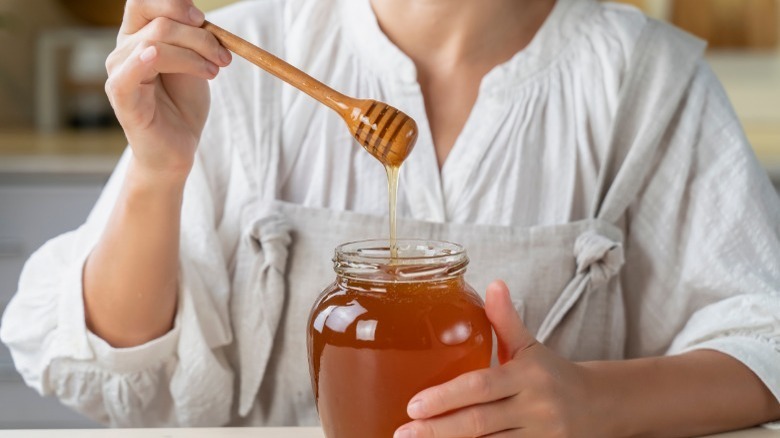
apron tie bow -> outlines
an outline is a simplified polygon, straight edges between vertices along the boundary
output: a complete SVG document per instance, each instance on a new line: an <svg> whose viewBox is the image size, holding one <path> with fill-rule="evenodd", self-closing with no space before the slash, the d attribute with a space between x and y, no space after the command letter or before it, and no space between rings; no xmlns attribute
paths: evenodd
<svg viewBox="0 0 780 438"><path fill-rule="evenodd" d="M291 227L285 216L277 212L261 212L258 219L252 220L245 232L245 236L238 250L236 272L234 276L234 292L231 299L231 308L236 346L235 350L240 372L239 414L243 417L248 415L254 404L267 367L286 298L285 276L289 252L289 247L292 241Z"/></svg>
<svg viewBox="0 0 780 438"><path fill-rule="evenodd" d="M286 218L281 213L273 213L256 221L252 224L248 235L252 242L253 246L256 251L262 251L266 264L281 272L285 271L288 254L288 248L291 242L291 228Z"/></svg>
<svg viewBox="0 0 780 438"><path fill-rule="evenodd" d="M607 283L613 276L617 274L624 263L624 254L622 242L615 241L593 230L588 230L582 234L576 239L574 247L574 252L576 259L577 269L577 273L582 274L589 274L591 288L599 287Z"/></svg>

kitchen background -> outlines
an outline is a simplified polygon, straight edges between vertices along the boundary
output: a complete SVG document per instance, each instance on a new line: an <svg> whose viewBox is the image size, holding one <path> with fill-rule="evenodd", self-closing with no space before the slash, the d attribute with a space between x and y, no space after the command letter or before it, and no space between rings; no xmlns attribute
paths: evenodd
<svg viewBox="0 0 780 438"><path fill-rule="evenodd" d="M27 257L48 239L81 224L94 202L126 143L113 117L102 88L105 80L104 58L114 45L117 24L122 12L123 0L1 0L0 5L0 314L15 291L19 274ZM780 47L778 43L780 28L780 0L624 0L644 9L650 15L671 21L709 40L708 59L725 86L759 159L776 185L780 189ZM56 400L41 397L26 387L15 370L7 350L0 345L0 428L93 427L97 425L62 407ZM194 0L199 7L208 10L233 2L228 0Z"/></svg>

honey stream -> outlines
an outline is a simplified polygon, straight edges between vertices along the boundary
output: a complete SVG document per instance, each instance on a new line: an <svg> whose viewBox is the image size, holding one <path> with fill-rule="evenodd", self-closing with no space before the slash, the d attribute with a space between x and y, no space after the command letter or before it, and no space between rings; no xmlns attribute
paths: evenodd
<svg viewBox="0 0 780 438"><path fill-rule="evenodd" d="M389 215L390 235L389 244L391 263L398 258L397 236L396 215L397 195L399 179L400 166L393 166L385 164L388 181Z"/></svg>

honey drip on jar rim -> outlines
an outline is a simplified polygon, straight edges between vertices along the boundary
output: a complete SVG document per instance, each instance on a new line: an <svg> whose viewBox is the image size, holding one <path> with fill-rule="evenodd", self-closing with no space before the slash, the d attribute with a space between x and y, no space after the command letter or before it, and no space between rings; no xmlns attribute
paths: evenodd
<svg viewBox="0 0 780 438"><path fill-rule="evenodd" d="M400 166L395 166L385 165L388 180L389 208L389 216L390 234L389 245L391 264L394 264L398 257L396 215L397 196L400 168Z"/></svg>

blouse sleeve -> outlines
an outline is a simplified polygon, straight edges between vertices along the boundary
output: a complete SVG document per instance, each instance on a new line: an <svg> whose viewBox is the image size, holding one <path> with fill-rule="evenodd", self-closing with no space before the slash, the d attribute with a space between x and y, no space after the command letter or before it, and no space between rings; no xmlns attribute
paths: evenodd
<svg viewBox="0 0 780 438"><path fill-rule="evenodd" d="M193 168L185 185L181 222L178 307L173 330L159 338L134 348L116 349L88 331L85 324L82 294L82 274L84 262L101 235L125 178L131 152L127 150L83 227L51 240L33 255L24 268L18 290L3 316L0 338L9 346L16 366L28 385L44 395L52 395L96 421L113 426L223 426L233 419L235 376L229 301L235 253L240 240L240 210L257 187L256 170L271 150L260 148L255 140L269 113L260 107L270 98L265 93L277 80L261 73L251 64L237 59L227 68L211 84L211 107ZM260 46L274 48L284 40L280 20L283 3L275 0L239 3L209 14L209 20L237 32ZM262 92L247 91L249 85Z"/></svg>
<svg viewBox="0 0 780 438"><path fill-rule="evenodd" d="M722 88L709 67L702 63L676 120L668 131L657 161L639 200L628 212L629 231L626 246L626 262L623 285L628 303L629 337L627 347L629 356L677 354L696 349L713 349L734 357L752 370L780 400L780 208L780 199L756 159Z"/></svg>
<svg viewBox="0 0 780 438"><path fill-rule="evenodd" d="M88 330L85 324L82 294L82 273L85 260L101 235L120 190L132 154L128 148L85 224L76 230L52 239L36 252L25 265L17 292L3 316L0 338L10 348L16 367L28 385L43 395L53 395L72 408L101 423L117 427L179 425L200 426L225 424L230 420L233 386L233 371L227 364L224 348L231 340L228 306L229 278L226 256L239 233L222 206L228 185L235 189L240 173L229 173L230 160L221 152L229 149L218 139L219 122L211 118L192 171L186 184L182 212L178 308L174 328L162 337L133 348L114 348ZM222 200L216 206L214 198Z"/></svg>

